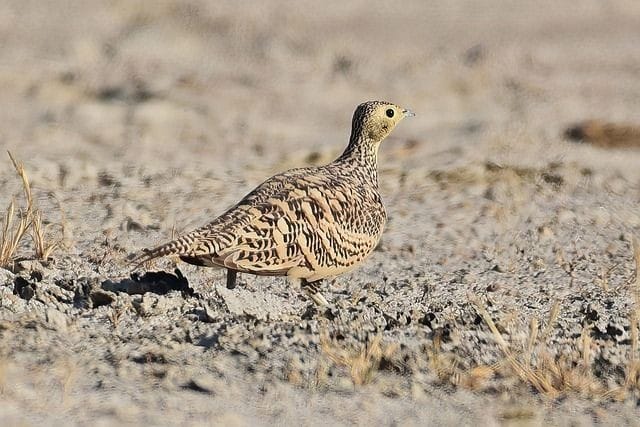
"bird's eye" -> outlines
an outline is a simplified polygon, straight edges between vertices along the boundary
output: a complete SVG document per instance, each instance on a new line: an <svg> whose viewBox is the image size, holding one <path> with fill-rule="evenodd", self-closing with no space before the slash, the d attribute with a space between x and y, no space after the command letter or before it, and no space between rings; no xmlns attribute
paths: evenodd
<svg viewBox="0 0 640 427"><path fill-rule="evenodd" d="M394 110L392 109L387 109L386 112L386 116L390 118L393 118L394 114Z"/></svg>

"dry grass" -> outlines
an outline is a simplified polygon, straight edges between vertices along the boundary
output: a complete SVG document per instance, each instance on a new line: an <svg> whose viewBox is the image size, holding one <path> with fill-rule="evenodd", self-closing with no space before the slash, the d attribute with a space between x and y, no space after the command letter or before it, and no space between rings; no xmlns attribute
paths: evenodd
<svg viewBox="0 0 640 427"><path fill-rule="evenodd" d="M469 297L472 303L491 332L505 359L492 367L479 366L463 373L448 374L462 378L459 383L467 388L478 389L478 383L491 377L491 372L499 371L502 376L515 375L521 382L533 388L547 398L555 399L571 394L575 394L595 400L609 399L624 400L640 391L640 361L638 357L639 336L638 323L640 319L640 244L636 238L633 238L633 252L635 264L635 274L630 283L633 296L634 306L629 316L630 324L630 349L624 383L616 387L612 387L603 379L595 378L592 371L593 358L592 353L593 341L590 327L585 326L576 342L576 347L579 351L580 359L567 355L554 356L547 344L547 338L559 314L560 307L559 302L555 303L550 312L549 319L541 334L537 319L531 319L527 343L521 352L511 350L514 344L507 343L485 307L477 297ZM449 371L455 371L454 366L449 366ZM440 366L438 372L443 372Z"/></svg>
<svg viewBox="0 0 640 427"><path fill-rule="evenodd" d="M30 225L27 216L22 213L16 219L15 214L15 200L12 200L9 204L3 220L2 233L0 237L0 267L8 266L13 260L14 258L20 243Z"/></svg>
<svg viewBox="0 0 640 427"><path fill-rule="evenodd" d="M442 344L442 337L441 333L436 332L433 338L433 344L426 349L427 360L430 370L435 373L440 383L450 383L456 385L467 382L465 376L460 371L455 355L448 352L443 352L441 348ZM477 384L470 384L474 381L469 378L468 387L471 388L476 389Z"/></svg>
<svg viewBox="0 0 640 427"><path fill-rule="evenodd" d="M118 304L118 305L111 306L109 311L107 317L114 329L117 329L120 323L123 314L127 311L127 307L123 305Z"/></svg>
<svg viewBox="0 0 640 427"><path fill-rule="evenodd" d="M379 370L382 359L390 360L394 354L398 349L398 344L383 345L381 336L377 335L369 342L359 349L346 348L335 342L329 339L327 335L322 335L320 343L323 354L335 365L348 371L354 386L358 386L370 383L374 379L375 373Z"/></svg>
<svg viewBox="0 0 640 427"><path fill-rule="evenodd" d="M548 321L542 334L540 335L543 340L548 337L558 317L560 310L560 301L556 300L551 308L549 316Z"/></svg>
<svg viewBox="0 0 640 427"><path fill-rule="evenodd" d="M49 242L46 237L48 233L48 227L43 226L43 218L42 213L35 205L32 194L29 180L23 164L15 159L10 152L7 152L17 174L21 180L26 206L22 208L16 214L16 200L12 199L5 213L2 226L2 233L0 237L0 267L10 266L17 256L18 250L22 241L28 233L31 237L33 242L36 259L48 259L58 245L58 242Z"/></svg>
<svg viewBox="0 0 640 427"><path fill-rule="evenodd" d="M58 245L58 242L51 242L46 239L46 235L48 234L48 227L43 227L42 216L41 210L33 210L33 217L31 233L34 245L35 254L36 258L45 260L49 258Z"/></svg>
<svg viewBox="0 0 640 427"><path fill-rule="evenodd" d="M475 298L471 298L472 303L492 333L506 360L497 364L493 369L500 370L502 375L514 375L523 383L530 386L543 395L551 399L555 399L573 393L600 399L606 392L605 385L593 378L591 371L591 338L589 328L584 329L577 344L581 351L581 359L578 364L568 356L554 357L547 347L544 338L548 335L548 331L558 314L555 304L551 311L550 317L544 332L540 335L541 339L537 341L538 331L537 321L531 321L529 338L524 352L516 352L512 351L484 306Z"/></svg>
<svg viewBox="0 0 640 427"><path fill-rule="evenodd" d="M626 369L626 374L624 386L617 390L617 394L624 395L631 390L640 391L640 360L638 360L638 340L639 336L638 325L640 318L640 243L635 236L632 239L632 245L635 264L635 273L631 285L631 291L633 295L634 307L630 315L630 354Z"/></svg>
<svg viewBox="0 0 640 427"><path fill-rule="evenodd" d="M635 262L635 274L634 281L635 287L634 291L637 303L640 296L640 241L634 236L632 240L633 253Z"/></svg>

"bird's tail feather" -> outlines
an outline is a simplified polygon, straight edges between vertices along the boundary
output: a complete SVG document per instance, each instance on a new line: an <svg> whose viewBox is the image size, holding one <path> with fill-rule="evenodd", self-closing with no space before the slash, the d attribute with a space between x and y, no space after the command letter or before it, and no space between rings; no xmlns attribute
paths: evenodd
<svg viewBox="0 0 640 427"><path fill-rule="evenodd" d="M170 255L178 255L182 254L187 250L188 244L183 237L166 243L151 249L144 249L139 253L134 255L128 262L133 265L133 271L143 264L154 259Z"/></svg>

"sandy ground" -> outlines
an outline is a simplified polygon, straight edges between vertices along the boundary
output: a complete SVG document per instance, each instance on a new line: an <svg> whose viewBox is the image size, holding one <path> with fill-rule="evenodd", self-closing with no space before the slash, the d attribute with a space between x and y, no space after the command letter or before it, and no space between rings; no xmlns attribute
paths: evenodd
<svg viewBox="0 0 640 427"><path fill-rule="evenodd" d="M634 291L633 235L640 236L640 150L606 150L563 140L566 125L589 118L640 123L640 3L633 1L528 2L476 1L328 2L241 2L21 1L7 0L0 8L0 146L24 161L52 240L62 243L47 262L34 261L28 238L18 254L24 260L0 271L0 425L226 424L537 425L638 424L637 306ZM125 256L213 219L265 178L287 168L331 161L345 146L353 107L368 99L387 99L417 112L415 119L403 121L381 149L380 181L390 220L380 247L360 269L325 284L331 310L317 313L284 279L241 276L241 286L227 291L222 272L163 259L131 279ZM0 153L0 208L22 192L8 158Z"/></svg>

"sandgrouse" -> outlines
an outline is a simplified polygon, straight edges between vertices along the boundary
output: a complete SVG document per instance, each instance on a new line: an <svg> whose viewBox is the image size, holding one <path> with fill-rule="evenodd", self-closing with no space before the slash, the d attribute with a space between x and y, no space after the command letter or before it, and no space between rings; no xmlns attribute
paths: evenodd
<svg viewBox="0 0 640 427"><path fill-rule="evenodd" d="M213 221L174 240L152 249L147 249L134 260L138 265L158 257L173 255L192 265L227 268L227 287L234 287L237 272L269 276L286 276L297 281L317 305L327 305L327 301L321 293L318 286L322 280L351 270L360 264L375 248L382 234L386 221L386 212L378 190L377 156L380 143L403 118L415 115L410 111L388 102L370 101L359 105L353 114L351 135L347 148L335 161L324 166L293 169L269 178L252 191L238 203Z"/></svg>

